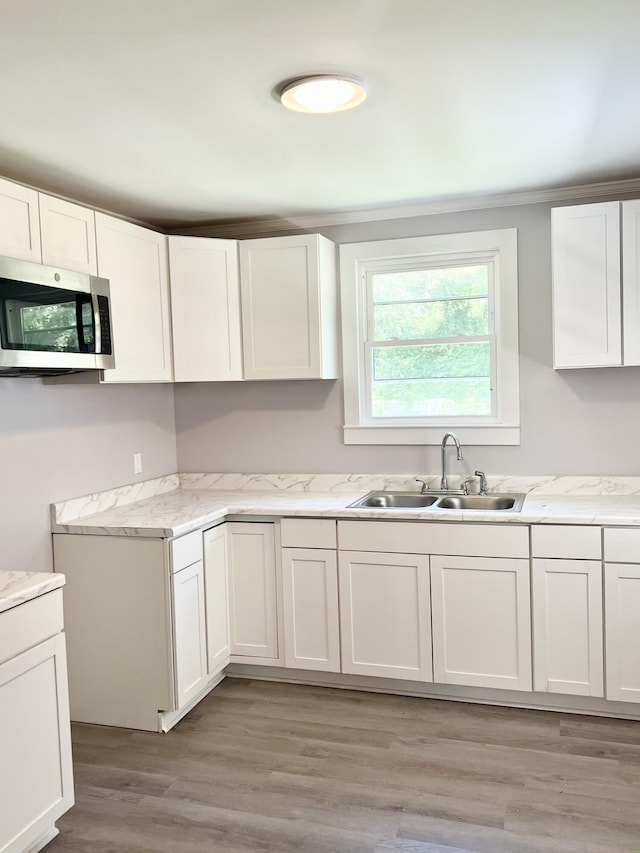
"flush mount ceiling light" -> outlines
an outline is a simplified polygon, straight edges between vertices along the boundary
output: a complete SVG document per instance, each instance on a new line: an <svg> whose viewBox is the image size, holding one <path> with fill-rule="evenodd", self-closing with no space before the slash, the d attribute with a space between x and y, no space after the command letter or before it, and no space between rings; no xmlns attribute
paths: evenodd
<svg viewBox="0 0 640 853"><path fill-rule="evenodd" d="M292 110L309 113L327 113L341 111L353 108L363 102L366 97L366 92L362 84L354 78L337 75L315 75L302 77L287 82L280 88L280 99L282 104Z"/></svg>

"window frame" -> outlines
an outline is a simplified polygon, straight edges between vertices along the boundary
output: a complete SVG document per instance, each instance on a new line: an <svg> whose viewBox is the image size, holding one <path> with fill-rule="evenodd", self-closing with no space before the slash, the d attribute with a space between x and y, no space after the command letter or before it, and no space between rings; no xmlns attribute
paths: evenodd
<svg viewBox="0 0 640 853"><path fill-rule="evenodd" d="M344 377L344 444L439 444L447 429L454 429L464 443L487 445L515 445L520 444L518 322L517 228L347 244L340 246L340 266L342 317L342 342ZM492 270L489 309L493 311L493 324L495 368L495 407L493 416L409 417L375 419L367 414L367 397L370 383L371 343L368 339L369 307L367 292L367 276L386 267L444 266L475 263L491 263Z"/></svg>

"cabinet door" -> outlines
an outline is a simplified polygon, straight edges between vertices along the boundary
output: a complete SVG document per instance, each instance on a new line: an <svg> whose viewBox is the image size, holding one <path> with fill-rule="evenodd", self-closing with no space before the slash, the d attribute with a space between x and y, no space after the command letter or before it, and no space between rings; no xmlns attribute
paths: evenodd
<svg viewBox="0 0 640 853"><path fill-rule="evenodd" d="M600 561L559 559L534 559L532 565L534 660L534 691L603 697L603 688L602 566Z"/></svg>
<svg viewBox="0 0 640 853"><path fill-rule="evenodd" d="M218 381L242 379L242 365L237 241L176 236L169 238L171 297L175 381Z"/></svg>
<svg viewBox="0 0 640 853"><path fill-rule="evenodd" d="M305 669L340 672L340 656L337 559L336 550L283 548L282 553L283 585L283 609L285 652L285 666Z"/></svg>
<svg viewBox="0 0 640 853"><path fill-rule="evenodd" d="M0 849L9 853L20 853L31 848L34 843L53 827L54 822L74 804L67 678L64 635L60 634L0 665Z"/></svg>
<svg viewBox="0 0 640 853"><path fill-rule="evenodd" d="M434 682L516 690L532 690L529 561L524 559L482 558L431 556Z"/></svg>
<svg viewBox="0 0 640 853"><path fill-rule="evenodd" d="M618 366L622 364L622 353L620 253L620 202L602 203L556 208L551 211L552 233L554 368Z"/></svg>
<svg viewBox="0 0 640 853"><path fill-rule="evenodd" d="M37 191L0 178L0 255L23 260L38 262L42 261L41 250L38 199Z"/></svg>
<svg viewBox="0 0 640 853"><path fill-rule="evenodd" d="M40 193L39 197L42 255L43 263L97 276L97 262L94 210Z"/></svg>
<svg viewBox="0 0 640 853"><path fill-rule="evenodd" d="M335 258L333 244L318 235L299 236L240 241L240 256L244 374L246 379L288 379L337 378L336 350L337 322L335 308Z"/></svg>
<svg viewBox="0 0 640 853"><path fill-rule="evenodd" d="M623 292L623 364L628 365L640 365L640 200L622 201L622 270Z"/></svg>
<svg viewBox="0 0 640 853"><path fill-rule="evenodd" d="M204 578L203 563L200 561L172 575L174 654L177 708L181 709L205 687L207 670L206 659L206 644Z"/></svg>
<svg viewBox="0 0 640 853"><path fill-rule="evenodd" d="M173 374L172 366L167 247L165 236L97 212L96 225L99 275L110 280L111 305L116 369L104 371L104 382L129 382L171 381Z"/></svg>
<svg viewBox="0 0 640 853"><path fill-rule="evenodd" d="M606 632L606 699L640 703L640 565L606 563L605 568L605 610Z"/></svg>
<svg viewBox="0 0 640 853"><path fill-rule="evenodd" d="M228 525L229 567L229 611L232 654L238 656L275 659L278 655L277 586L274 527L273 523L232 523Z"/></svg>
<svg viewBox="0 0 640 853"><path fill-rule="evenodd" d="M432 681L430 619L429 558L421 555L392 554L368 552L340 552L339 560L340 616L343 672L420 681Z"/></svg>
<svg viewBox="0 0 640 853"><path fill-rule="evenodd" d="M214 528L203 533L204 550L204 570L207 648L207 672L209 676L215 675L229 663L230 645L228 611L228 592L227 585L228 557L226 524Z"/></svg>

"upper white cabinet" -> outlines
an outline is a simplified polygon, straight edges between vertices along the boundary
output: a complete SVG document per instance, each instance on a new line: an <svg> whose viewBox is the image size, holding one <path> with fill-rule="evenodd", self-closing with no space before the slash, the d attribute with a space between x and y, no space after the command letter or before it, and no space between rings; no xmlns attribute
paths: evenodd
<svg viewBox="0 0 640 853"><path fill-rule="evenodd" d="M640 365L640 200L622 202L622 242L623 318L624 365Z"/></svg>
<svg viewBox="0 0 640 853"><path fill-rule="evenodd" d="M554 362L554 368L602 367L640 364L640 316L638 247L640 243L640 201L600 203L556 208L551 211L552 231Z"/></svg>
<svg viewBox="0 0 640 853"><path fill-rule="evenodd" d="M96 226L99 275L110 280L111 308L116 369L104 371L104 382L142 382L169 381L173 380L168 266L167 238L163 235L97 212Z"/></svg>
<svg viewBox="0 0 640 853"><path fill-rule="evenodd" d="M229 240L174 236L169 238L173 348L175 381L225 381L242 379L242 354L237 241Z"/></svg>
<svg viewBox="0 0 640 853"><path fill-rule="evenodd" d="M29 261L40 262L42 258L41 251L38 195L37 191L0 178L0 255Z"/></svg>
<svg viewBox="0 0 640 853"><path fill-rule="evenodd" d="M44 194L0 178L0 255L37 262L93 275L97 275L95 216L92 209Z"/></svg>
<svg viewBox="0 0 640 853"><path fill-rule="evenodd" d="M316 234L240 241L241 296L244 363L245 379L337 379L337 339L335 253L334 243Z"/></svg>
<svg viewBox="0 0 640 853"><path fill-rule="evenodd" d="M39 193L40 222L42 253L42 263L93 275L97 275L97 258L94 210Z"/></svg>

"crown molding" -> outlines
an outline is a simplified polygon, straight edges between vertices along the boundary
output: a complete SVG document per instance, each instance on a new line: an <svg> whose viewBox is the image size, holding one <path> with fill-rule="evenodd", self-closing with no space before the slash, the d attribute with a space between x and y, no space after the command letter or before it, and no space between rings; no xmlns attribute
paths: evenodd
<svg viewBox="0 0 640 853"><path fill-rule="evenodd" d="M271 217L220 221L212 223L170 229L168 233L195 236L237 238L246 238L320 229L318 228L385 220L426 216L431 215L501 207L572 201L630 194L640 194L640 178L554 188L440 199L399 206L369 208L357 210L296 215L287 217Z"/></svg>

